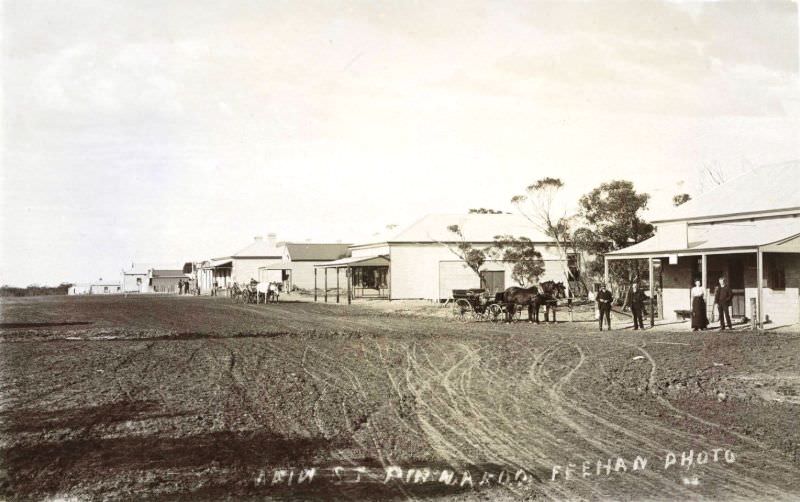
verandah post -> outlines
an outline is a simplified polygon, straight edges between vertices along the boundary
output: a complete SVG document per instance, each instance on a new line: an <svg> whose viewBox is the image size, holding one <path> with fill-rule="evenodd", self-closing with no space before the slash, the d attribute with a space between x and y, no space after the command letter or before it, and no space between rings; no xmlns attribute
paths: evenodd
<svg viewBox="0 0 800 502"><path fill-rule="evenodd" d="M315 266L314 271L314 302L317 302L317 292L318 288L317 277L317 270L318 270Z"/></svg>
<svg viewBox="0 0 800 502"><path fill-rule="evenodd" d="M655 324L654 293L655 287L654 269L654 265L653 258L649 256L648 260L649 276L649 291L650 299L649 303L650 319L650 323L651 329Z"/></svg>

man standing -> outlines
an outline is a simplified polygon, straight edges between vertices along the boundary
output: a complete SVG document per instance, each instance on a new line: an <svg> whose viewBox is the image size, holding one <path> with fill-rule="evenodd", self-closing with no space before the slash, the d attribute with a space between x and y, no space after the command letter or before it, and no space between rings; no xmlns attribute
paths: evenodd
<svg viewBox="0 0 800 502"><path fill-rule="evenodd" d="M636 330L640 329L644 330L643 315L643 311L645 300L644 292L640 290L638 284L634 283L629 293L628 301L630 305L633 318L633 329Z"/></svg>
<svg viewBox="0 0 800 502"><path fill-rule="evenodd" d="M611 306L613 299L611 292L607 290L603 283L597 296L597 301L599 313L600 314L599 323L600 331L603 331L603 320L605 317L609 331L611 329L610 320L610 316Z"/></svg>
<svg viewBox="0 0 800 502"><path fill-rule="evenodd" d="M728 329L732 329L731 319L730 317L729 308L731 304L732 296L732 290L727 284L725 277L719 277L719 287L716 289L714 302L717 304L720 322L720 330L725 330L726 320Z"/></svg>

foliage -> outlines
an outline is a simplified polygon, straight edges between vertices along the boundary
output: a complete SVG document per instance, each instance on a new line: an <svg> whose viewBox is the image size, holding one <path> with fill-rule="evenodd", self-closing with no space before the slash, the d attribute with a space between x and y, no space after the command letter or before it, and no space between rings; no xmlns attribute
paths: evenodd
<svg viewBox="0 0 800 502"><path fill-rule="evenodd" d="M565 183L559 178L545 177L526 187L526 193L512 197L511 202L516 205L520 213L538 229L543 233L554 240L565 277L572 281L577 279L568 266L568 252L573 247L570 234L571 218L567 217L566 210L558 206L557 201L558 196Z"/></svg>
<svg viewBox="0 0 800 502"><path fill-rule="evenodd" d="M691 196L687 193L684 193L673 196L672 202L675 207L679 206L691 200Z"/></svg>
<svg viewBox="0 0 800 502"><path fill-rule="evenodd" d="M503 211L485 208L481 207L482 208L472 208L468 210L469 214L504 214Z"/></svg>
<svg viewBox="0 0 800 502"><path fill-rule="evenodd" d="M514 264L512 269L511 276L513 280L524 287L529 287L537 283L539 277L545 272L545 264L540 252L536 250L533 242L529 239L525 237L516 238L510 235L495 236L494 247L500 255L500 258L505 262L509 262Z"/></svg>
<svg viewBox="0 0 800 502"><path fill-rule="evenodd" d="M28 286L24 288L4 285L0 288L0 297L20 297L37 296L60 295L67 295L69 288L74 285L70 283L62 283L56 287L42 286L34 284Z"/></svg>
<svg viewBox="0 0 800 502"><path fill-rule="evenodd" d="M603 255L611 251L621 249L651 237L654 230L653 226L642 219L638 214L646 208L650 196L645 193L637 193L632 182L624 180L616 180L602 184L579 199L579 213L586 225L572 233L573 242L577 248L598 257L592 265L590 272L599 273L603 268ZM621 260L609 268L612 278L619 282L630 282L639 278L642 265L639 260Z"/></svg>

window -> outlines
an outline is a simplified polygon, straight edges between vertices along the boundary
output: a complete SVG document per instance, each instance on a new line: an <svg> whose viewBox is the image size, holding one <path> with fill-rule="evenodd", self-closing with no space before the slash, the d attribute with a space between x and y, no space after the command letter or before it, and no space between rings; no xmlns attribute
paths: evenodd
<svg viewBox="0 0 800 502"><path fill-rule="evenodd" d="M786 290L785 277L785 269L776 267L771 267L769 272L768 283L768 287L774 290Z"/></svg>
<svg viewBox="0 0 800 502"><path fill-rule="evenodd" d="M108 287L106 287L108 286L104 287L104 293L108 293Z"/></svg>

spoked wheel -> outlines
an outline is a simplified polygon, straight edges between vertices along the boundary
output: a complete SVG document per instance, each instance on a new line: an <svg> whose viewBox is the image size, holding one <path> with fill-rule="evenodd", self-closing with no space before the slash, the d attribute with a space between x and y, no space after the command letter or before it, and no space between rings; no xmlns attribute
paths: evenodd
<svg viewBox="0 0 800 502"><path fill-rule="evenodd" d="M491 304L486 307L485 316L489 321L493 322L497 322L502 320L502 307L498 304Z"/></svg>
<svg viewBox="0 0 800 502"><path fill-rule="evenodd" d="M472 312L472 308L468 301L462 299L458 299L453 305L452 310L452 314L455 319L462 321L466 320L467 315Z"/></svg>

